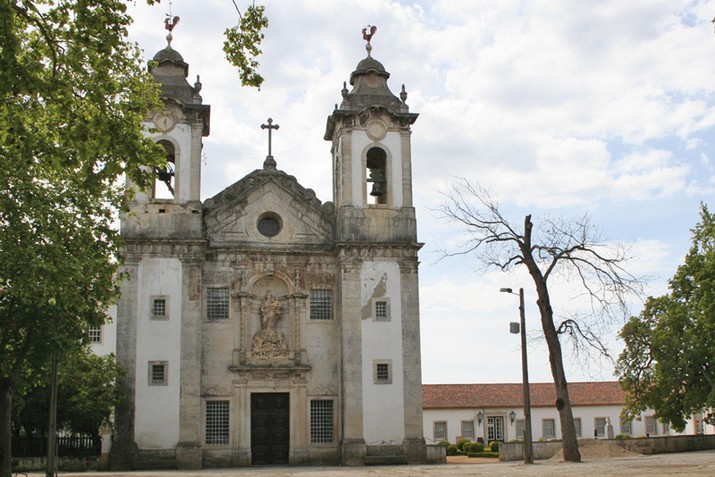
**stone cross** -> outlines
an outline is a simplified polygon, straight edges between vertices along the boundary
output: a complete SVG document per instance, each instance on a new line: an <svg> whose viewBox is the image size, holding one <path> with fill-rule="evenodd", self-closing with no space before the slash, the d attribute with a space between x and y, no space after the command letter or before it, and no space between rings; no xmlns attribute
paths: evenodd
<svg viewBox="0 0 715 477"><path fill-rule="evenodd" d="M269 124L262 124L260 129L268 129L268 157L272 157L272 130L278 130L280 125L275 124L274 126L272 118L268 118L267 123Z"/></svg>

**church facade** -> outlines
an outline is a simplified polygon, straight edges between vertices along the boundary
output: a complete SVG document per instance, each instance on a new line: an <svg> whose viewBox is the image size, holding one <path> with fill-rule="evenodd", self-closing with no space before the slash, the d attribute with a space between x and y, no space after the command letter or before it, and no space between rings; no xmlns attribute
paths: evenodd
<svg viewBox="0 0 715 477"><path fill-rule="evenodd" d="M427 457L423 431L418 288L418 244L412 194L410 135L417 114L409 112L404 87L398 98L388 89L386 68L368 54L350 75L350 92L344 83L341 103L329 115L324 139L331 144L333 171L333 201L322 202L292 176L280 170L270 152L261 166L210 199L200 200L201 147L210 130L210 107L202 103L199 80L192 86L187 82L188 65L170 44L155 56L151 72L162 87L164 109L147 120L147 128L167 152L167 165L158 169L155 190L137 192L121 222L125 258L122 294L116 310L117 356L127 371L127 402L117 411L111 465L116 469L157 467L184 468L321 464L424 463Z"/></svg>

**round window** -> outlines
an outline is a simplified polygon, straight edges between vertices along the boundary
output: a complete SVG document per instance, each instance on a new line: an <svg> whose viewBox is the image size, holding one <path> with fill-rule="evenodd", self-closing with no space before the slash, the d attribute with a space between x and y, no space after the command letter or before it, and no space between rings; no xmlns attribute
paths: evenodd
<svg viewBox="0 0 715 477"><path fill-rule="evenodd" d="M270 212L264 214L259 217L257 225L258 230L261 235L268 237L273 237L280 233L282 226L282 221L280 217L274 213Z"/></svg>

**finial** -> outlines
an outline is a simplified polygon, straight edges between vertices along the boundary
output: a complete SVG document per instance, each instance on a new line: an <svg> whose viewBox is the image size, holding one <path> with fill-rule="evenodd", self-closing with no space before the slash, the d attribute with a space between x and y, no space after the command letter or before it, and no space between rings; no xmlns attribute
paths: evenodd
<svg viewBox="0 0 715 477"><path fill-rule="evenodd" d="M405 85L403 84L402 83L402 88L400 94L400 99L404 104L407 98L407 93L405 89Z"/></svg>
<svg viewBox="0 0 715 477"><path fill-rule="evenodd" d="M202 88L202 84L200 81L200 77L197 73L196 83L195 81L194 88L197 94L198 93L200 92ZM403 87L404 89L404 84Z"/></svg>
<svg viewBox="0 0 715 477"><path fill-rule="evenodd" d="M370 42L376 31L378 27L374 26L368 25L362 30L363 39L367 42L366 47L368 57L370 57L372 48Z"/></svg>
<svg viewBox="0 0 715 477"><path fill-rule="evenodd" d="M343 99L347 98L348 94L348 90L346 86L346 82L344 80L343 85L343 89L341 90L342 96Z"/></svg>

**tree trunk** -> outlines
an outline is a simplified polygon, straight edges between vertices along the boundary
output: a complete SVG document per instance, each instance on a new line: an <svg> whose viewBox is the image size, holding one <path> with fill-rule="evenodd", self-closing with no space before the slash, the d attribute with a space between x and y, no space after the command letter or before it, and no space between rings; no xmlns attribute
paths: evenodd
<svg viewBox="0 0 715 477"><path fill-rule="evenodd" d="M13 385L7 381L0 380L0 477L11 477L12 465L11 445L12 437L11 427L12 419L12 409Z"/></svg>
<svg viewBox="0 0 715 477"><path fill-rule="evenodd" d="M549 360L555 387L556 397L555 405L559 413L563 448L564 460L571 462L581 462L581 458L573 420L573 415L570 402L559 337L554 324L553 315L547 283L547 279L542 273L532 255L531 245L532 227L531 216L527 214L524 224L524 236L521 250L525 264L535 284L538 297L537 304L539 308L542 327L549 351Z"/></svg>

